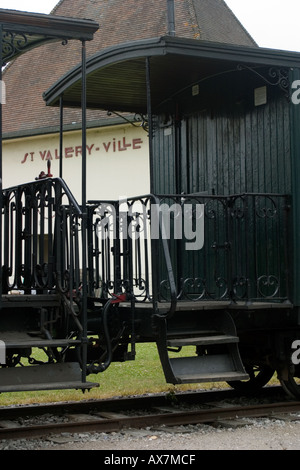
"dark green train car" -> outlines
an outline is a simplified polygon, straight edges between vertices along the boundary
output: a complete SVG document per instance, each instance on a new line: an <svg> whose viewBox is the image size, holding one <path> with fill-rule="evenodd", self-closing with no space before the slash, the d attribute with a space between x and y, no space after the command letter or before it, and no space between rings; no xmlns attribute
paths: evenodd
<svg viewBox="0 0 300 470"><path fill-rule="evenodd" d="M131 272L121 267L114 280L134 298L133 318L138 320L135 335L139 341L149 337L157 342L167 381L174 383L225 380L237 388L252 391L268 382L275 370L285 389L298 394L297 378L300 372L297 349L300 330L298 316L300 304L299 275L299 168L300 156L299 139L300 121L299 90L300 54L250 47L243 47L171 37L164 37L117 46L95 55L87 63L87 106L144 116L149 139L152 203L162 215L162 206L168 218L161 217L168 230L151 243L151 264L147 263L146 276L132 266ZM44 97L48 104L56 105L63 92L65 106L77 105L81 71L78 67L63 81L53 86ZM180 348L194 344L197 357L169 358L168 348ZM127 212L140 228L134 203L133 199L128 202ZM103 287L108 293L114 283L102 272ZM143 214L155 225L160 216L153 221L154 213L148 209ZM118 254L134 253L120 244ZM141 198L145 209L149 201ZM139 260L145 262L146 256L144 252ZM236 346L235 337L239 343L239 353Z"/></svg>
<svg viewBox="0 0 300 470"><path fill-rule="evenodd" d="M0 371L0 391L57 388L90 388L96 384L85 382L88 374L105 371L112 361L134 360L136 342L156 342L167 382L175 384L223 381L244 392L254 392L266 384L276 371L284 389L299 397L300 298L299 245L300 197L298 193L300 170L300 108L299 102L300 54L193 40L168 36L125 44L104 50L85 61L84 39L81 65L73 69L43 95L47 105L64 107L82 107L83 127L82 203L76 202L63 178L46 178L3 191L3 237L2 302L0 336L7 348L6 365ZM87 108L116 112L134 125L140 123L148 134L151 194L131 197L133 183L128 176L128 199L121 201L86 201L85 134ZM31 351L36 347L47 353L44 363L35 359ZM20 299L10 293L17 289L25 291ZM31 367L15 368L28 359Z"/></svg>

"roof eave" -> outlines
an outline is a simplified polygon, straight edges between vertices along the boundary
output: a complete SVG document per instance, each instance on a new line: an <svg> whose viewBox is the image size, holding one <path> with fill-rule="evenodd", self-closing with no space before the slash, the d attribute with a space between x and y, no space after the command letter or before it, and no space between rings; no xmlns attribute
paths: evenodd
<svg viewBox="0 0 300 470"><path fill-rule="evenodd" d="M0 9L0 27L2 40L0 52L1 63L4 64L14 59L25 52L46 43L57 41L65 41L73 39L84 41L91 41L99 26L95 21L75 18L70 18L34 13L23 12L15 10L10 10Z"/></svg>
<svg viewBox="0 0 300 470"><path fill-rule="evenodd" d="M300 66L300 53L262 48L255 48L248 46L242 46L181 38L166 36L163 37L131 42L108 48L90 57L87 62L87 76L100 69L137 58L156 57L163 55L172 54L177 56L194 57L218 61L226 63L233 62L237 64L246 64L254 66L285 67L291 67ZM67 93L77 83L81 80L81 66L79 65L72 69L50 88L44 94L44 99L47 105L52 106L58 105L59 97L64 94L64 98L68 104ZM76 102L70 101L69 105L76 106Z"/></svg>
<svg viewBox="0 0 300 470"><path fill-rule="evenodd" d="M63 37L71 39L75 39L92 40L95 33L100 26L93 20L88 19L72 18L36 13L32 13L14 10L0 9L0 23L4 29L12 31L25 32L45 35L55 37Z"/></svg>

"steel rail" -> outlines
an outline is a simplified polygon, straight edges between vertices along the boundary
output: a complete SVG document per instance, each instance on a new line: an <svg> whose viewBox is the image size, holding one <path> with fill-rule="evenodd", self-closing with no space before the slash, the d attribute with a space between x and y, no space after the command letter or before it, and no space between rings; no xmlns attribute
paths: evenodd
<svg viewBox="0 0 300 470"><path fill-rule="evenodd" d="M239 396L235 390L231 389L222 389L218 390L201 390L187 391L172 393L173 392L158 393L146 395L115 397L98 399L62 402L40 403L27 405L5 406L0 407L0 420L14 419L26 416L37 416L49 413L55 415L67 412L72 413L80 412L83 413L89 413L93 411L116 411L140 409L148 409L159 406L174 406L184 404L195 404L199 405L207 403L213 404L214 402L224 400L232 400ZM285 401L286 395L281 386L267 386L259 391L259 398L265 398L272 399L277 402Z"/></svg>
<svg viewBox="0 0 300 470"><path fill-rule="evenodd" d="M187 411L178 411L173 407L161 407L154 405L153 409L137 416L123 414L126 412L117 412L97 411L92 415L82 415L82 413L69 415L70 422L63 422L38 425L18 426L14 427L0 428L0 439L14 439L38 437L43 437L51 435L60 434L63 432L72 433L94 432L103 433L117 432L127 428L140 428L151 427L206 424L217 423L223 420L229 420L245 418L273 417L283 414L300 413L300 402L283 402L244 406L228 406L228 402L225 407L213 407L210 409L195 409ZM68 413L64 416L68 419Z"/></svg>

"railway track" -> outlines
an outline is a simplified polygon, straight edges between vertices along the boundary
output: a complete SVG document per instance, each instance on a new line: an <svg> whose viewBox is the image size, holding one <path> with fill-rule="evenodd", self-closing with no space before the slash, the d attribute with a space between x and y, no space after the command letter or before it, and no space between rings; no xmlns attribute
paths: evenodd
<svg viewBox="0 0 300 470"><path fill-rule="evenodd" d="M120 431L127 428L140 428L165 426L169 427L183 425L210 424L220 423L225 420L235 420L243 418L275 417L294 414L296 419L300 420L300 402L290 401L275 388L271 389L265 389L255 403L237 397L236 393L231 391L171 394L126 398L117 398L109 400L90 401L4 408L0 408L0 440L40 437L64 433L103 432L107 433Z"/></svg>

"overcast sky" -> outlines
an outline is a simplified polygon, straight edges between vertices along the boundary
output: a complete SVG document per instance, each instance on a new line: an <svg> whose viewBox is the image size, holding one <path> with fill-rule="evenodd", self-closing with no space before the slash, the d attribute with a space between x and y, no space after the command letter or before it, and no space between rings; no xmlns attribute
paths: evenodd
<svg viewBox="0 0 300 470"><path fill-rule="evenodd" d="M268 47L278 49L286 49L300 52L300 0L225 0L228 5L255 40L260 47ZM51 11L58 2L58 0L0 0L0 8L15 9L26 11L45 13L50 13Z"/></svg>

